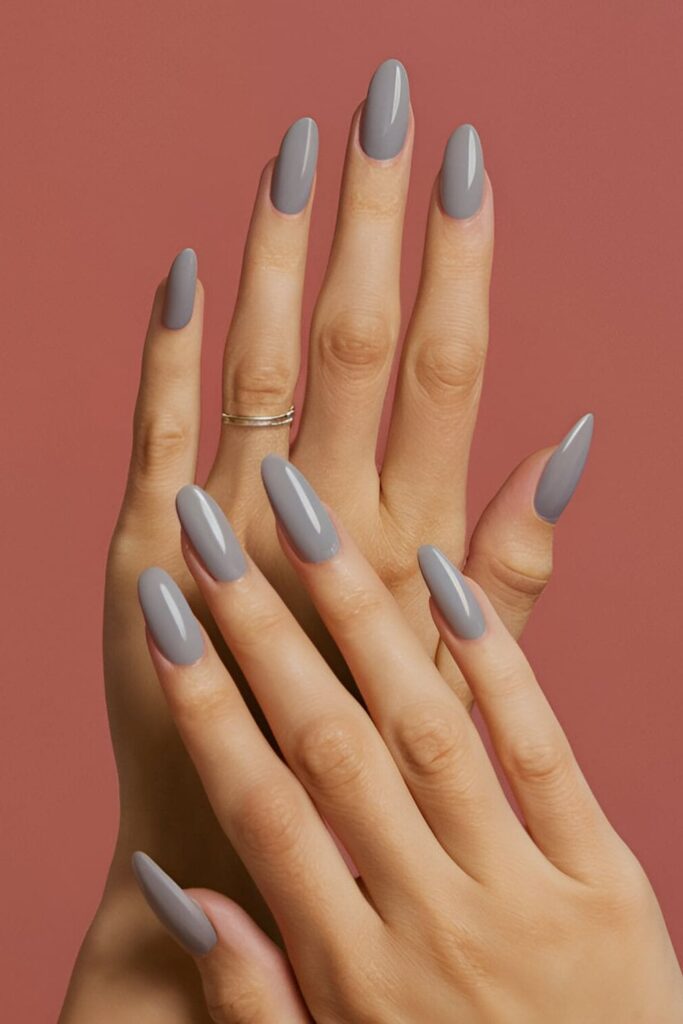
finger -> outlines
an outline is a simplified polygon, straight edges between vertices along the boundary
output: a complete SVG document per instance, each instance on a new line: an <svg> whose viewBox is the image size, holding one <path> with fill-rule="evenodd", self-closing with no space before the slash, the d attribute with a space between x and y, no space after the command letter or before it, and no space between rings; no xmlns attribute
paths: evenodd
<svg viewBox="0 0 683 1024"><path fill-rule="evenodd" d="M183 528L183 551L187 563L226 642L244 674L286 760L311 795L317 807L352 858L379 911L396 904L396 891L417 884L439 850L391 757L361 705L339 681L272 586L252 562L246 562L231 528L220 508L201 488L187 487L179 493L177 505Z"/></svg>
<svg viewBox="0 0 683 1024"><path fill-rule="evenodd" d="M483 513L472 535L465 570L469 578L475 579L485 591L510 633L516 638L520 635L535 603L547 584L552 570L553 525L573 495L584 469L592 440L594 417L589 413L581 417L555 449L545 449L530 456L516 468Z"/></svg>
<svg viewBox="0 0 683 1024"><path fill-rule="evenodd" d="M348 142L335 232L327 272L312 316L306 399L295 448L299 462L319 462L323 454L327 473L346 476L349 470L362 464L375 475L374 455L381 413L400 326L400 267L401 243L413 145L414 125L406 69L394 59L383 62L373 74L366 99L353 114Z"/></svg>
<svg viewBox="0 0 683 1024"><path fill-rule="evenodd" d="M284 135L277 159L270 161L263 170L248 231L236 303L227 338L223 369L223 412L244 416L273 416L290 409L300 364L301 308L311 211L313 200L318 149L318 128L313 118L303 117L293 123ZM262 501L258 480L258 462L268 450L288 451L290 425L255 427L228 423L222 427L215 463L210 475L212 490L232 507L241 502Z"/></svg>
<svg viewBox="0 0 683 1024"><path fill-rule="evenodd" d="M262 466L263 478L281 531L283 547L351 671L372 718L434 834L453 860L477 880L487 874L495 863L498 871L501 841L510 849L529 847L506 800L474 726L459 700L445 683L416 635L408 626L397 603L342 527L333 522L305 478L290 464L276 456L268 456Z"/></svg>
<svg viewBox="0 0 683 1024"><path fill-rule="evenodd" d="M214 1024L251 1024L255 1021L277 1021L283 1024L309 1024L311 1020L286 957L276 944L261 931L249 915L235 902L210 890L200 889L184 890L146 854L139 851L133 855L133 870L143 895L154 914L180 946L193 957L200 973L209 1014Z"/></svg>
<svg viewBox="0 0 683 1024"><path fill-rule="evenodd" d="M203 289L197 278L197 260L193 249L184 249L176 256L167 279L157 288L144 346L141 377L134 416L134 437L126 492L119 525L126 528L136 523L147 524L159 536L166 528L177 538L177 526L173 519L173 497L180 486L194 478L200 422L200 363L203 311Z"/></svg>
<svg viewBox="0 0 683 1024"><path fill-rule="evenodd" d="M139 579L139 597L147 625L150 654L169 708L218 820L270 908L284 936L293 936L308 946L311 934L326 935L338 927L352 935L375 915L358 888L313 803L294 775L276 754L250 714L240 693L172 578L160 569L150 568Z"/></svg>
<svg viewBox="0 0 683 1024"><path fill-rule="evenodd" d="M615 836L578 766L567 739L519 646L504 626L481 587L465 577L436 547L424 546L419 551L420 566L432 597L435 621L444 640L464 674L484 717L497 755L519 803L531 836L547 858L563 871L577 877L593 877L606 843Z"/></svg>
<svg viewBox="0 0 683 1024"><path fill-rule="evenodd" d="M388 440L381 473L383 501L399 521L407 516L441 528L445 514L452 524L457 518L464 536L466 481L469 455L481 388L488 339L488 300L493 248L493 196L484 168L479 138L472 125L462 125L452 134L446 147L442 167L432 191L421 276L416 301L404 343Z"/></svg>

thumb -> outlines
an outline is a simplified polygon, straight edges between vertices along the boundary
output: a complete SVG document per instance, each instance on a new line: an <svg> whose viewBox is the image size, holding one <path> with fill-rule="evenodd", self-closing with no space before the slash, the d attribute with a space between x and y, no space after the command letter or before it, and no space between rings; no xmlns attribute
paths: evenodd
<svg viewBox="0 0 683 1024"><path fill-rule="evenodd" d="M255 1021L276 1021L280 1024L311 1024L312 1019L306 1008L290 965L284 953L255 923L238 904L222 895L207 889L183 889L147 855L138 851L132 857L133 870L146 901L164 927L193 958L200 973L209 1015L214 1024L244 1024Z"/></svg>
<svg viewBox="0 0 683 1024"><path fill-rule="evenodd" d="M465 571L483 587L510 633L516 638L520 635L535 603L550 578L552 567L553 528L577 487L587 459L593 432L593 416L589 413L579 419L555 449L543 449L526 458L511 474L481 516L471 538Z"/></svg>

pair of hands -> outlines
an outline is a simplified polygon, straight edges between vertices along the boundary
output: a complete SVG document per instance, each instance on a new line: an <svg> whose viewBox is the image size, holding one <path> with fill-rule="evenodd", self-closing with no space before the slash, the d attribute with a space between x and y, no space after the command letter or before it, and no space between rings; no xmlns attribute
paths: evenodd
<svg viewBox="0 0 683 1024"><path fill-rule="evenodd" d="M577 483L590 440L592 419L582 418L556 451L547 448L527 458L509 477L476 524L466 551L465 486L488 339L488 291L493 243L493 204L478 137L469 125L451 134L430 199L420 287L405 337L386 453L379 473L374 455L378 426L400 328L400 248L414 131L406 71L398 61L386 61L374 73L366 99L353 113L331 256L312 319L305 404L293 446L287 428L224 427L205 489L227 512L243 546L347 687L362 700L323 621L278 542L258 475L259 462L269 451L292 457L332 505L399 606L428 658L467 707L472 699L466 679L433 625L415 555L418 545L432 541L484 588L510 634L518 637L551 571L552 527ZM206 1018L192 963L154 928L130 874L130 854L142 846L184 884L200 882L234 897L270 938L281 942L276 920L240 859L225 840L160 692L144 640L136 594L137 576L150 563L162 566L177 579L235 680L262 731L274 743L271 729L209 614L204 597L181 557L174 499L179 488L194 480L199 432L200 354L204 297L193 251L182 252L156 293L146 339L128 486L110 549L107 571L104 631L105 678L111 729L120 781L121 809L119 836L103 899L81 951L62 1019L69 1022L97 1018L187 1022ZM224 358L223 408L237 414L280 413L290 405L299 369L301 304L317 150L316 122L303 117L286 132L278 157L263 170L249 229L239 289Z"/></svg>
<svg viewBox="0 0 683 1024"><path fill-rule="evenodd" d="M172 578L158 567L145 570L138 582L151 656L168 705L221 825L274 913L286 946L287 959L236 904L204 889L185 893L147 855L135 853L134 869L153 910L198 962L211 1019L220 1024L260 1021L331 1024L341 1021L534 1024L675 1023L683 1012L683 980L654 894L639 864L608 823L580 771L565 736L520 649L477 584L468 580L435 546L423 545L418 554L438 631L478 702L499 761L524 816L526 830L512 811L473 722L408 625L396 601L346 532L294 465L272 454L262 464L263 480L277 519L281 547L352 672L366 708L343 687L275 590L243 550L218 504L198 486L183 487L177 499L186 564L272 729L282 758L269 746L215 649Z"/></svg>

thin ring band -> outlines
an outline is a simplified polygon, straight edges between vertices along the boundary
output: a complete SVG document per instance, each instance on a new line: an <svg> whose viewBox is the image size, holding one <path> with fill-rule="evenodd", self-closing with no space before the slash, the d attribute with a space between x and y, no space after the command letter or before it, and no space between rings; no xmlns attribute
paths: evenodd
<svg viewBox="0 0 683 1024"><path fill-rule="evenodd" d="M278 414L266 416L258 415L243 415L231 414L224 412L221 413L222 424L229 425L264 427L286 425L293 421L295 410L294 404L293 404L286 412Z"/></svg>

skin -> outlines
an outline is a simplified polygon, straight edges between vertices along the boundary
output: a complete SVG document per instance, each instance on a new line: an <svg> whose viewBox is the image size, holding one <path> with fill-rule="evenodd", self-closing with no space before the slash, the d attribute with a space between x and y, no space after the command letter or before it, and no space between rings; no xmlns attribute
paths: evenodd
<svg viewBox="0 0 683 1024"><path fill-rule="evenodd" d="M209 639L197 662L171 665L148 634L151 655L166 700L220 823L263 893L285 938L286 958L232 902L204 890L189 891L213 925L219 942L207 953L196 957L212 1020L218 1024L243 1024L248 1021L467 1024L605 1024L675 1024L683 1013L683 979L655 895L638 861L613 829L592 793L528 662L479 585L467 580L483 616L484 632L474 640L456 637L432 600L435 624L477 699L498 759L523 814L526 829L507 801L476 727L423 648L400 608L336 517L341 546L336 555L318 564L302 562L282 534L282 549L345 657L366 703L366 710L347 692L254 563L238 581L218 582L209 575L186 537L182 545L188 567L272 728L285 760L269 747ZM353 858L362 878L355 881L319 816L324 815Z"/></svg>
<svg viewBox="0 0 683 1024"><path fill-rule="evenodd" d="M421 278L405 336L386 451L380 470L375 457L379 420L400 331L399 271L402 229L414 134L412 107L405 145L397 156L384 162L368 158L357 141L361 103L351 121L337 221L328 265L312 316L306 395L294 444L288 427L257 429L223 426L205 486L229 516L241 542L351 693L360 697L305 589L280 549L257 468L268 451L291 458L338 511L403 612L421 648L466 707L472 703L470 689L430 618L413 552L421 542L432 541L484 588L509 631L518 637L551 573L553 527L534 513L532 496L551 447L534 453L513 472L475 524L466 550L466 485L470 446L479 401L488 336L488 292L493 246L493 197L486 177L480 211L464 221L446 215L440 205L437 174L430 197ZM81 950L62 1013L62 1024L91 1020L105 1007L108 1020L204 1021L205 1009L192 967L150 921L130 872L130 856L137 847L160 859L181 884L196 880L232 896L275 942L282 942L273 914L234 850L228 847L160 693L144 640L135 589L139 572L152 562L173 574L215 642L267 738L272 733L209 616L205 600L182 562L173 500L180 487L195 480L200 417L200 357L204 292L198 281L192 318L181 330L169 330L160 322L166 281L157 288L145 342L129 476L108 556L104 616L104 660L107 701L120 787L120 829L102 900ZM301 305L309 225L316 184L304 210L294 215L280 213L269 199L273 160L262 171L248 233L237 299L228 334L223 373L223 408L241 414L283 412L290 404L300 365Z"/></svg>

